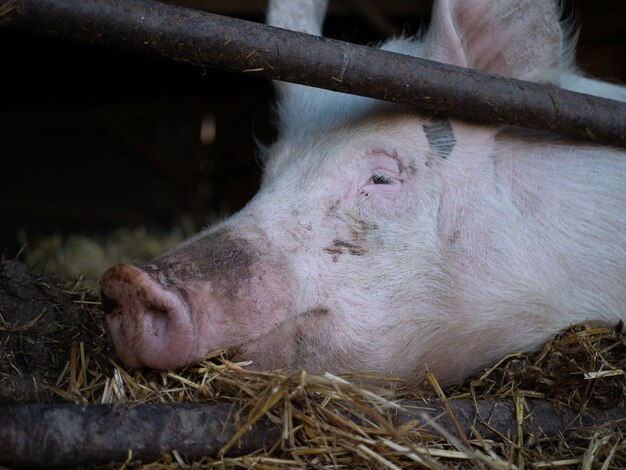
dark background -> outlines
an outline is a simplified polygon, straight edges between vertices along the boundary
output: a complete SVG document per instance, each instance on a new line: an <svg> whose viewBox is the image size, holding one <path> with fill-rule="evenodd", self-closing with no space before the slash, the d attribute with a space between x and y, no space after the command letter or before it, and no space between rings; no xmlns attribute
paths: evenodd
<svg viewBox="0 0 626 470"><path fill-rule="evenodd" d="M261 169L256 159L255 139L268 144L275 137L270 117L273 92L269 81L197 68L192 66L2 29L0 33L0 254L14 256L25 236L30 240L49 233L96 233L122 226L142 225L167 227L178 222L183 214L197 226L216 217L238 210L256 192ZM581 25L578 60L583 69L598 77L626 82L626 2L622 0L579 0L567 2L567 8L577 16ZM324 31L327 36L360 43L380 40L394 33L415 32L428 21L431 5L427 0L332 0ZM256 0L179 0L168 2L256 21L263 21L265 2ZM202 142L201 131L204 127L206 134Z"/></svg>

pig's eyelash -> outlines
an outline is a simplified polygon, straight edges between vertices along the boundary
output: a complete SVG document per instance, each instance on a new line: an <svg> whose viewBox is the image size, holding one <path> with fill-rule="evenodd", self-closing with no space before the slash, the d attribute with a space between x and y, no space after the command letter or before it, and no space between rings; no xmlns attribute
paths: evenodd
<svg viewBox="0 0 626 470"><path fill-rule="evenodd" d="M375 173L371 178L372 183L377 184L393 184L393 179L389 176L383 174L377 173Z"/></svg>

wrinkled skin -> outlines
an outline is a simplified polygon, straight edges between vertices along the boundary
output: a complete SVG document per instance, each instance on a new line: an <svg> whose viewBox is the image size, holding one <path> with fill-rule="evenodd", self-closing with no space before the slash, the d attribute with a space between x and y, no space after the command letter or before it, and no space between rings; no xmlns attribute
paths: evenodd
<svg viewBox="0 0 626 470"><path fill-rule="evenodd" d="M200 359L212 348L233 348L240 359L251 359L255 367L384 373L419 381L426 364L444 384L455 382L512 351L535 349L552 334L572 323L589 320L613 322L626 318L626 190L623 183L626 165L624 152L590 144L568 142L546 134L430 117L398 106L281 83L279 139L267 152L262 187L253 200L240 212L142 268L122 264L112 268L102 278L103 300L115 349L125 365L169 369ZM471 2L461 11L454 1L437 2L431 31L421 42L391 41L385 48L517 77L549 79L574 89L595 89L597 94L623 99L624 89L583 78L562 64L563 34L554 16L547 18L546 6L526 10L521 24L491 25L489 42L482 39L484 25L471 22L477 18L489 18L490 8L510 8L526 1ZM511 63L515 48L538 30L547 35L530 59L520 52L519 62ZM275 1L269 22L281 26L287 16ZM476 50L461 47L459 37L476 42ZM315 33L319 25L299 24L301 30ZM499 33L504 50L491 51Z"/></svg>

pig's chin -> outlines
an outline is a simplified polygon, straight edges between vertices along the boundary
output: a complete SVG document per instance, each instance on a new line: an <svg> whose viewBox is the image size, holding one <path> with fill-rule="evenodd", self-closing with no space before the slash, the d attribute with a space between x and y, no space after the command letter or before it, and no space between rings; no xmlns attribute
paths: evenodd
<svg viewBox="0 0 626 470"><path fill-rule="evenodd" d="M144 366L162 370L172 369L193 362L204 357L193 349L193 345L197 343L196 334L188 331L184 341L177 341L176 347L171 346L172 340L177 340L167 334L169 323L167 318L160 318L160 315L143 316L138 320L143 332L140 336L134 333L134 328L129 328L128 322L123 324L114 314L107 318L108 326L117 355L125 366L136 369ZM145 331L150 331L149 336Z"/></svg>

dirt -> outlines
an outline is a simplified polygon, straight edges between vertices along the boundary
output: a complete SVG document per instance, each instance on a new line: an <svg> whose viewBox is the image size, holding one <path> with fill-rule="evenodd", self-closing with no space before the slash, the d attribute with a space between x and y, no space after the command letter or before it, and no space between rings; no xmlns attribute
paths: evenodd
<svg viewBox="0 0 626 470"><path fill-rule="evenodd" d="M96 295L80 289L80 282L63 282L50 272L15 261L6 261L0 265L0 404L20 402L59 402L66 401L50 389L61 382L70 367L71 348L88 347L93 360L100 360L106 369L106 356L112 355L106 342L99 342L98 337L103 334L104 316L96 310L83 308L84 305L94 305L98 300Z"/></svg>

